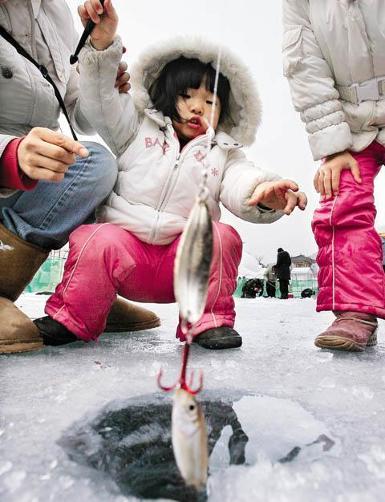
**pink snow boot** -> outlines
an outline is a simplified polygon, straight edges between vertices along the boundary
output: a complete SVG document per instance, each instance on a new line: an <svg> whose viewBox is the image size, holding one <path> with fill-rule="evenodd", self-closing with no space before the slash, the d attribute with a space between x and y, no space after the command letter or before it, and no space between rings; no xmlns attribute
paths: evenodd
<svg viewBox="0 0 385 502"><path fill-rule="evenodd" d="M317 336L314 343L318 347L328 349L351 351L363 351L367 347L373 346L377 344L377 337L378 325L376 317L370 314L346 311L348 312L335 312L336 320L328 327L326 331Z"/></svg>

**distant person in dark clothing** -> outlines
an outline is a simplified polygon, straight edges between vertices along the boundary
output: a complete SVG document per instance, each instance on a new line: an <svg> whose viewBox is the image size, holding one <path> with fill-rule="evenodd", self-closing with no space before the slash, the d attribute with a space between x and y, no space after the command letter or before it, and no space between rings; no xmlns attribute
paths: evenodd
<svg viewBox="0 0 385 502"><path fill-rule="evenodd" d="M276 275L279 281L279 286L281 295L281 299L288 299L288 290L290 278L290 273L291 259L289 253L281 248L278 248L277 253L277 262L275 266Z"/></svg>
<svg viewBox="0 0 385 502"><path fill-rule="evenodd" d="M275 297L276 295L276 275L275 266L269 265L266 270L264 275L266 282L266 292L268 297Z"/></svg>
<svg viewBox="0 0 385 502"><path fill-rule="evenodd" d="M261 296L263 293L263 282L259 279L250 279L245 282L245 283L242 289L242 298L256 298L257 296Z"/></svg>

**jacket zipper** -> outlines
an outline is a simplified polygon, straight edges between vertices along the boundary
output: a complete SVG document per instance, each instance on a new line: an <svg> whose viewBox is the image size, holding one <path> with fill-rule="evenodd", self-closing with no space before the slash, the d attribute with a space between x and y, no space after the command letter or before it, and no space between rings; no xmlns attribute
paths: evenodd
<svg viewBox="0 0 385 502"><path fill-rule="evenodd" d="M155 222L152 230L150 236L150 242L152 242L155 238L158 227L160 216L162 210L165 206L174 187L177 178L178 168L181 162L193 145L202 141L202 135L198 137L191 141L179 152L177 156L170 175L167 181L167 186L163 193L163 196L155 209L157 213Z"/></svg>
<svg viewBox="0 0 385 502"><path fill-rule="evenodd" d="M155 236L158 228L161 210L165 201L166 197L170 191L171 180L174 178L179 164L180 154L181 153L179 153L176 159L176 161L172 169L171 175L169 176L166 189L163 196L157 206L155 210L157 211L156 217L151 234L150 239L152 243L155 238Z"/></svg>

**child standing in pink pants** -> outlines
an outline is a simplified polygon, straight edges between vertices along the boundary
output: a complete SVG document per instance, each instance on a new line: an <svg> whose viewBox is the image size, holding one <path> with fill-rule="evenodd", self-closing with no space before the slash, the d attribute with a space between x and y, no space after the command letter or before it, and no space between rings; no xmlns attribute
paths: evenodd
<svg viewBox="0 0 385 502"><path fill-rule="evenodd" d="M48 302L46 308L47 317L35 321L46 344L59 344L81 339L85 341L96 340L103 331L109 309L117 294L135 301L168 303L175 301L173 289L173 269L178 242L199 190L202 162L209 163L208 202L213 221L214 249L207 302L203 316L195 328L195 341L205 348L216 349L239 347L242 342L241 336L233 329L235 316L233 294L236 284L237 270L241 257L241 239L233 228L219 222L220 214L219 201L239 217L254 223L273 222L284 213L289 214L298 205L304 210L306 198L294 183L262 170L246 159L240 147L253 141L260 114L259 100L247 69L230 52L223 50L216 98L213 93L216 72L211 63L216 61L218 48L199 40L182 38L153 47L142 55L132 73L133 97L120 94L114 86L116 70L122 51L121 39L116 36L117 16L110 0L106 0L102 19L94 10L95 2L88 2L80 10L83 21L91 17L97 24L89 44L83 49L80 59L80 78L82 111L118 158L119 168L118 180L107 202L100 210L98 224L81 226L70 237L70 250L63 279ZM214 105L213 128L207 126ZM183 341L183 334L178 326L176 335ZM97 1L100 14L102 8Z"/></svg>
<svg viewBox="0 0 385 502"><path fill-rule="evenodd" d="M314 160L324 160L315 177L315 187L321 195L320 207L314 213L313 230L319 249L317 260L319 267L319 292L317 304L317 311L332 310L336 318L328 329L316 337L315 344L320 348L359 351L376 344L377 317L385 318L385 279L382 264L381 240L374 228L375 210L373 192L374 180L385 160L385 2L381 0L322 0L283 0L284 35L283 47L284 57L284 70L289 82L294 104L306 126Z"/></svg>

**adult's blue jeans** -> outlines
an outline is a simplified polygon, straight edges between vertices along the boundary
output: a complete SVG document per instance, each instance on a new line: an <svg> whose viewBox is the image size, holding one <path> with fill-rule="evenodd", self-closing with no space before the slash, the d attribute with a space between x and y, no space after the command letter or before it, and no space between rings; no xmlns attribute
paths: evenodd
<svg viewBox="0 0 385 502"><path fill-rule="evenodd" d="M117 163L113 156L106 148L99 144L91 142L83 142L90 153L86 159L80 158L68 169L62 182L58 183L39 181L34 190L26 192L19 191L9 198L0 198L0 221L9 230L25 240L47 250L61 248L68 240L70 233L81 224L93 221L95 209L104 201L111 191L117 178Z"/></svg>

